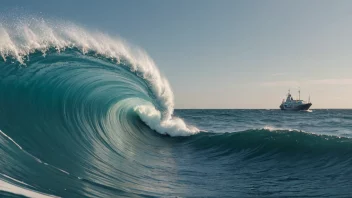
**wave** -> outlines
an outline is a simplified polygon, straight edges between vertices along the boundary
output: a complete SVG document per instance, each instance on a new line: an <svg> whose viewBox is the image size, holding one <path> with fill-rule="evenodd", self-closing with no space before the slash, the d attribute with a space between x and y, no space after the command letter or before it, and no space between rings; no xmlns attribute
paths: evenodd
<svg viewBox="0 0 352 198"><path fill-rule="evenodd" d="M118 67L127 67L135 76L145 81L147 87L143 87L149 95L148 99L153 105L143 108L149 111L143 111L136 105L136 109L143 119L148 124L153 124L152 128L162 133L174 136L181 135L189 135L200 131L194 127L188 128L181 119L172 117L174 107L173 94L168 82L160 73L151 58L141 49L129 47L126 43L116 38L112 38L104 34L97 32L93 33L70 23L56 23L34 18L30 20L20 21L11 24L2 22L0 25L0 54L5 62L9 58L14 58L21 64L30 67L42 61L34 62L40 51L45 57L55 52L57 57L72 56L78 56L72 54L78 51L85 56L82 60L87 60L98 59L95 61L105 61L106 66L101 62L105 66L111 67L112 64ZM159 118L154 116L149 119L149 115L156 115L160 114ZM171 133L167 133L169 127L173 128ZM143 113L149 113L144 116Z"/></svg>
<svg viewBox="0 0 352 198"><path fill-rule="evenodd" d="M248 167L252 169L265 160L293 163L298 161L312 166L317 164L308 160L331 156L345 163L340 166L350 167L351 139L342 137L313 134L296 130L268 127L228 133L218 133L203 131L174 115L174 102L173 93L167 80L160 73L152 59L142 50L132 47L119 39L97 32L92 32L68 22L46 21L42 19L33 18L16 22L2 21L0 27L0 112L0 196L11 196L14 192L20 195L38 197L110 197L121 196L138 197L149 196L153 197L194 195L220 197L219 189L226 186L231 190L236 182L232 177L237 171ZM255 165L251 164L253 158L257 160ZM334 171L341 169L336 165ZM209 175L216 179L208 179Z"/></svg>
<svg viewBox="0 0 352 198"><path fill-rule="evenodd" d="M129 45L120 39L97 32L90 31L67 22L47 21L41 19L34 18L12 22L6 21L0 22L0 91L0 154L6 163L0 165L2 174L33 186L30 191L20 190L27 196L34 196L33 192L40 192L43 196L48 195L68 197L76 196L105 197L99 189L103 186L113 195L130 195L127 189L137 196L141 194L162 195L151 190L157 183L146 181L144 177L151 177L145 167L156 167L155 162L162 158L167 158L168 154L155 155L156 148L168 146L163 140L164 136L189 136L201 132L195 127L187 124L180 118L173 116L174 106L173 93L167 80L160 73L152 59L142 50ZM15 191L24 187L21 183L11 182ZM82 185L88 185L89 191L79 192ZM63 188L56 183L70 183L69 187ZM158 185L160 190L168 190L168 186ZM0 181L8 182L8 179L0 175ZM154 178L160 178L160 174L154 173ZM107 178L106 171L112 171Z"/></svg>

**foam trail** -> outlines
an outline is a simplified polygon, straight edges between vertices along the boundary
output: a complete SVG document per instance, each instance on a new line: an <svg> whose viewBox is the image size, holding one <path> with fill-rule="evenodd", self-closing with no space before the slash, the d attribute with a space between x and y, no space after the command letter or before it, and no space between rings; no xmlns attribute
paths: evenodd
<svg viewBox="0 0 352 198"><path fill-rule="evenodd" d="M23 150L21 146L14 141L13 139L8 136L3 132L0 130L0 134L1 134L15 144L19 149Z"/></svg>
<svg viewBox="0 0 352 198"><path fill-rule="evenodd" d="M38 192L24 188L17 186L7 182L0 179L0 191L4 191L23 196L37 198L59 198L56 196L50 195ZM20 182L16 180L11 178L13 180L17 182ZM29 185L22 182L20 183L22 183L28 186ZM7 178L10 178L8 175Z"/></svg>

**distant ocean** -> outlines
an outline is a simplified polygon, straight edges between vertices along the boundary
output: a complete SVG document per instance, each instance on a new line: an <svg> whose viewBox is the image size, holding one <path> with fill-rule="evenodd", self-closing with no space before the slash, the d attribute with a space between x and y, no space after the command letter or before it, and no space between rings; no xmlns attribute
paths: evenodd
<svg viewBox="0 0 352 198"><path fill-rule="evenodd" d="M0 197L281 197L350 197L352 193L352 110L315 110L300 112L289 112L276 110L174 110L173 93L166 78L161 75L151 58L144 52L130 47L124 42L100 33L93 33L72 24L52 22L36 19L14 23L4 23L0 25L0 141Z"/></svg>

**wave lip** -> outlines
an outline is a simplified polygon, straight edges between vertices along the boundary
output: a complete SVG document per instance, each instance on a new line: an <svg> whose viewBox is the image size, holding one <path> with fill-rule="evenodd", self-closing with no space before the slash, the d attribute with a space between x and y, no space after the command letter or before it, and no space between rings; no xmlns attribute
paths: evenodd
<svg viewBox="0 0 352 198"><path fill-rule="evenodd" d="M16 21L10 25L4 22L0 23L0 54L5 61L9 57L13 57L22 64L26 64L27 56L39 50L45 55L49 49L54 48L59 52L69 48L77 48L84 54L91 52L116 61L116 63L120 63L121 59L125 59L129 62L130 69L138 74L149 83L151 89L160 102L159 104L162 109L165 119L169 118L172 114L174 105L173 98L173 94L167 80L161 76L152 59L142 50L138 48L131 48L124 42L119 39L110 37L104 34L97 32L94 33L79 27L71 23L57 22L47 22L42 19L33 19L23 21Z"/></svg>

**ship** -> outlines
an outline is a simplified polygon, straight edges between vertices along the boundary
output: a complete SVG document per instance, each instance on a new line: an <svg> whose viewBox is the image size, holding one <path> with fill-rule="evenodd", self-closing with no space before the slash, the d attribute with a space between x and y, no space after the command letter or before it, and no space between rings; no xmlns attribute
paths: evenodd
<svg viewBox="0 0 352 198"><path fill-rule="evenodd" d="M289 89L286 100L284 98L280 106L281 111L282 110L297 111L302 111L307 110L311 107L312 103L310 102L310 98L309 96L308 102L304 101L305 100L300 100L300 90L298 91L299 95L299 99L297 100L293 99L292 94L291 96L290 91Z"/></svg>

